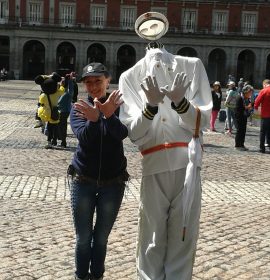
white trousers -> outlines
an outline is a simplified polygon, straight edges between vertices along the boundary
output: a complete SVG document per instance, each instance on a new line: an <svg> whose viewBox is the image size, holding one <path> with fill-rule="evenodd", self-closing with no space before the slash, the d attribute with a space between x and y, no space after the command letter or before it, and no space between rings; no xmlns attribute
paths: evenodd
<svg viewBox="0 0 270 280"><path fill-rule="evenodd" d="M182 194L184 183L186 169L181 169L173 172L166 172L158 174L145 176L142 179L139 224L139 230L137 246L137 261L138 279L143 280L188 280L192 278L192 272L195 255L199 229L199 221L201 209L201 188L200 175L198 175L198 179L196 183L196 189L194 201L191 208L190 218L187 225L185 240L182 240L183 224L183 207Z"/></svg>

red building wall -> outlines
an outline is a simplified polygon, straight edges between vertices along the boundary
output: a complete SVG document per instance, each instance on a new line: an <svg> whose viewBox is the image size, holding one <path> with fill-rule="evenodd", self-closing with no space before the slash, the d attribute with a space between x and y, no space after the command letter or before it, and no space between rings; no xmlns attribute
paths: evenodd
<svg viewBox="0 0 270 280"><path fill-rule="evenodd" d="M181 17L182 7L181 3L171 2L173 3L168 3L167 8L167 16L169 23L170 27L179 27L181 24Z"/></svg>
<svg viewBox="0 0 270 280"><path fill-rule="evenodd" d="M197 21L198 27L199 27L210 30L211 29L212 19L212 12L213 8L212 4L200 4L198 8L198 23Z"/></svg>
<svg viewBox="0 0 270 280"><path fill-rule="evenodd" d="M120 0L116 0L112 1L107 1L107 21L109 25L109 26L113 27L117 27L119 26L120 16Z"/></svg>
<svg viewBox="0 0 270 280"><path fill-rule="evenodd" d="M43 5L44 17L43 15L44 19L44 23L48 23L49 21L49 13L50 13L49 9L50 9L49 5L49 1L47 0L45 0Z"/></svg>
<svg viewBox="0 0 270 280"><path fill-rule="evenodd" d="M242 6L240 5L230 5L229 9L229 13L228 30L230 32L234 32L238 31L241 27L241 18Z"/></svg>
<svg viewBox="0 0 270 280"><path fill-rule="evenodd" d="M76 19L77 23L82 23L86 25L89 25L90 23L90 1L77 1L78 3L76 7Z"/></svg>

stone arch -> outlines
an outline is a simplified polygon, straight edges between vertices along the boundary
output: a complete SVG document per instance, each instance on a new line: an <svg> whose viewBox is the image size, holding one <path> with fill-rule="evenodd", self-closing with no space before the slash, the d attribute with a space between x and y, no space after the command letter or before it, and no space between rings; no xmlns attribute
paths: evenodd
<svg viewBox="0 0 270 280"><path fill-rule="evenodd" d="M270 79L270 54L268 54L266 61L265 77L266 79Z"/></svg>
<svg viewBox="0 0 270 280"><path fill-rule="evenodd" d="M244 50L239 53L237 61L237 81L242 77L243 77L245 81L249 81L250 85L254 83L254 73L255 57L256 59L254 52L250 50Z"/></svg>
<svg viewBox="0 0 270 280"><path fill-rule="evenodd" d="M179 51L178 49L177 55L192 57L198 57L197 51L193 48L189 47L185 47L181 48Z"/></svg>
<svg viewBox="0 0 270 280"><path fill-rule="evenodd" d="M44 74L45 68L45 48L43 44L40 41L36 40L30 40L25 43L23 49L23 71L22 75L23 79L34 79L36 76L40 74Z"/></svg>
<svg viewBox="0 0 270 280"><path fill-rule="evenodd" d="M62 76L64 76L66 74L72 72L70 71L75 71L76 59L76 49L74 45L71 43L66 41L59 44L56 51L56 71Z"/></svg>
<svg viewBox="0 0 270 280"><path fill-rule="evenodd" d="M106 64L106 49L103 45L98 43L93 43L95 44L90 45L87 50L87 64L91 63L92 62L99 62L103 64Z"/></svg>
<svg viewBox="0 0 270 280"><path fill-rule="evenodd" d="M128 69L134 65L136 61L136 53L135 48L129 45L124 45L120 47L117 52L117 62L116 77L117 83L121 74Z"/></svg>
<svg viewBox="0 0 270 280"><path fill-rule="evenodd" d="M213 49L209 54L208 59L208 68L207 66L208 72L207 70L208 74L209 82L212 83L215 81L219 81L223 84L227 83L226 82L226 58L227 60L226 54L224 50L219 48L215 48L217 49Z"/></svg>
<svg viewBox="0 0 270 280"><path fill-rule="evenodd" d="M10 44L10 40L8 36L0 36L0 68L1 70L4 67L8 72L9 68L9 60Z"/></svg>

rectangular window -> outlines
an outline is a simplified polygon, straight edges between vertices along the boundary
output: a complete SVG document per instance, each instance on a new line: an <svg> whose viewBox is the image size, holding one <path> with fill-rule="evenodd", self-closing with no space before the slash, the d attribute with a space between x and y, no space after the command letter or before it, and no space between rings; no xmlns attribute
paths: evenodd
<svg viewBox="0 0 270 280"><path fill-rule="evenodd" d="M100 28L104 28L105 26L106 12L106 8L105 6L91 5L91 26L93 27Z"/></svg>
<svg viewBox="0 0 270 280"><path fill-rule="evenodd" d="M196 11L184 11L183 24L183 32L195 32L196 28Z"/></svg>
<svg viewBox="0 0 270 280"><path fill-rule="evenodd" d="M66 26L71 26L75 24L75 6L73 5L65 4L61 4L60 9L60 21L61 25Z"/></svg>
<svg viewBox="0 0 270 280"><path fill-rule="evenodd" d="M225 33L227 30L228 20L228 16L227 12L219 11L215 11L213 17L213 32L219 34L221 33Z"/></svg>
<svg viewBox="0 0 270 280"><path fill-rule="evenodd" d="M34 24L41 24L42 18L42 7L41 3L37 2L29 2L29 10L28 15L29 23Z"/></svg>
<svg viewBox="0 0 270 280"><path fill-rule="evenodd" d="M134 7L126 7L126 6L121 8L121 25L122 29L134 29L134 27L136 19L136 8Z"/></svg>
<svg viewBox="0 0 270 280"><path fill-rule="evenodd" d="M242 30L243 34L255 34L257 27L257 14L251 13L243 13L242 18Z"/></svg>
<svg viewBox="0 0 270 280"><path fill-rule="evenodd" d="M6 1L0 1L0 23L4 23L8 21L8 2Z"/></svg>

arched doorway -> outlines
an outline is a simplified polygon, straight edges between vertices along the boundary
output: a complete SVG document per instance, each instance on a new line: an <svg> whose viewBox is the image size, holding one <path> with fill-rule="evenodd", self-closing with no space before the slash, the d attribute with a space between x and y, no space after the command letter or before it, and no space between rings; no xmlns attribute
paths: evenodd
<svg viewBox="0 0 270 280"><path fill-rule="evenodd" d="M212 83L216 81L220 81L222 85L226 83L226 54L224 50L218 48L211 51L208 58L208 71L209 82Z"/></svg>
<svg viewBox="0 0 270 280"><path fill-rule="evenodd" d="M5 68L7 70L9 70L9 56L10 42L9 37L5 36L0 36L0 69Z"/></svg>
<svg viewBox="0 0 270 280"><path fill-rule="evenodd" d="M99 62L103 64L106 64L106 50L104 46L100 44L96 43L90 46L87 51L87 64L91 63L92 62Z"/></svg>
<svg viewBox="0 0 270 280"><path fill-rule="evenodd" d="M117 61L116 78L117 82L118 82L120 75L125 71L134 65L136 60L136 52L134 48L132 46L128 45L123 45L125 46L120 47L117 53Z"/></svg>
<svg viewBox="0 0 270 280"><path fill-rule="evenodd" d="M255 58L255 54L250 50L244 50L239 54L237 64L237 81L242 77L243 77L245 81L249 81L250 84L253 84L254 80L254 70Z"/></svg>
<svg viewBox="0 0 270 280"><path fill-rule="evenodd" d="M22 74L23 79L34 79L37 75L44 74L45 68L44 69L45 55L45 49L44 45L40 42L36 40L33 40L26 42L23 48L23 76Z"/></svg>
<svg viewBox="0 0 270 280"><path fill-rule="evenodd" d="M181 49L177 52L177 55L185 56L190 57L197 57L197 53L196 50L190 47L185 47Z"/></svg>
<svg viewBox="0 0 270 280"><path fill-rule="evenodd" d="M75 71L76 59L76 50L72 43L67 42L63 42L57 47L56 60L56 65L57 73L62 76L63 76L66 74L72 72L70 71Z"/></svg>
<svg viewBox="0 0 270 280"><path fill-rule="evenodd" d="M265 77L266 79L270 79L270 53L267 57L266 66Z"/></svg>

